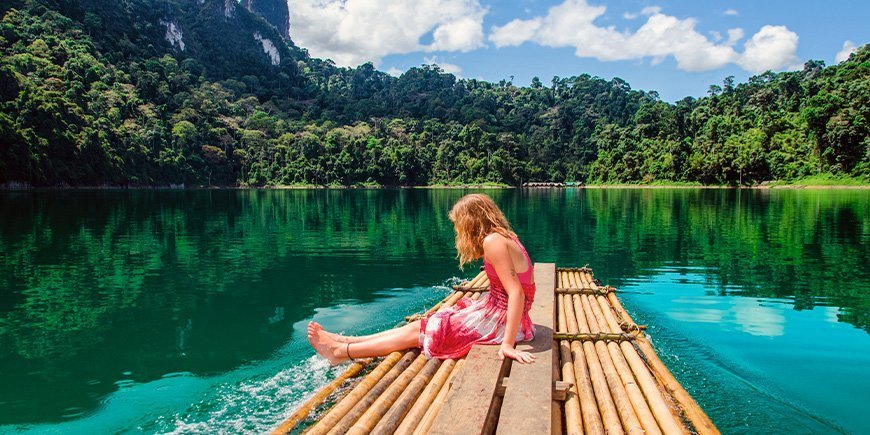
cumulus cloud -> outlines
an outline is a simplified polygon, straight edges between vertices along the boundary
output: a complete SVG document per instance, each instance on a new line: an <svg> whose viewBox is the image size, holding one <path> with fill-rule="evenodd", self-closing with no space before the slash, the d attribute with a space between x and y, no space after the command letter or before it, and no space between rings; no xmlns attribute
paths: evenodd
<svg viewBox="0 0 870 435"><path fill-rule="evenodd" d="M728 9L724 11L725 16L726 15L733 16L738 16L739 14L737 10L735 9Z"/></svg>
<svg viewBox="0 0 870 435"><path fill-rule="evenodd" d="M353 66L370 61L378 65L384 56L422 51L469 51L483 46L484 39L482 22L486 11L477 0L423 0L416 2L409 2L390 0L300 0L288 2L292 24L290 31L291 36L298 45L307 48L313 56L332 59L339 66ZM431 33L431 43L425 44L422 40Z"/></svg>
<svg viewBox="0 0 870 435"><path fill-rule="evenodd" d="M462 73L462 68L455 64L444 62L438 60L437 56L430 57L424 57L424 64L434 64L438 66L445 72L450 73L458 77Z"/></svg>
<svg viewBox="0 0 870 435"><path fill-rule="evenodd" d="M750 72L757 73L781 68L785 66L794 66L799 60L796 54L798 42L798 35L783 26L774 26L766 25L746 42L744 52L737 63L743 68Z"/></svg>
<svg viewBox="0 0 870 435"><path fill-rule="evenodd" d="M791 66L798 62L796 54L798 36L783 26L765 26L744 44L744 53L737 52L733 47L744 35L743 30L738 28L728 30L728 40L721 42L721 34L715 33L712 40L696 30L697 21L691 18L682 19L662 13L659 7L646 7L640 13L647 16L646 22L634 32L619 30L612 26L604 27L594 22L606 12L606 7L590 5L586 0L567 0L549 9L548 14L528 19L516 19L502 26L494 26L488 39L498 47L519 45L528 41L551 47L574 47L576 56L592 58L603 61L633 60L651 58L655 64L670 56L675 59L679 68L691 72L715 70L733 62L750 72L758 72Z"/></svg>
<svg viewBox="0 0 870 435"><path fill-rule="evenodd" d="M841 50L836 54L835 61L838 63L842 62L848 59L852 53L854 53L857 49L855 43L850 40L846 40L843 45Z"/></svg>
<svg viewBox="0 0 870 435"><path fill-rule="evenodd" d="M525 20L516 19L503 26L493 28L489 36L489 40L494 43L497 47L521 45L524 42L532 40L541 25L541 21L537 19Z"/></svg>

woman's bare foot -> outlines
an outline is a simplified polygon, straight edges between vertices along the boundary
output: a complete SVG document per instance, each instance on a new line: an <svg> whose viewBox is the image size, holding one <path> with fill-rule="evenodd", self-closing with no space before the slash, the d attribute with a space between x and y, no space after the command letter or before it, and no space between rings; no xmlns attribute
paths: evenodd
<svg viewBox="0 0 870 435"><path fill-rule="evenodd" d="M309 335L315 330L319 330L321 334L324 334L328 337L337 342L342 343L354 342L350 337L342 335L329 332L324 329L321 325L314 321L310 321L308 325L308 329Z"/></svg>
<svg viewBox="0 0 870 435"><path fill-rule="evenodd" d="M341 344L324 334L322 328L313 328L309 324L308 335L308 340L317 353L328 360L332 365L336 365L348 359L346 355L343 355L343 352Z"/></svg>

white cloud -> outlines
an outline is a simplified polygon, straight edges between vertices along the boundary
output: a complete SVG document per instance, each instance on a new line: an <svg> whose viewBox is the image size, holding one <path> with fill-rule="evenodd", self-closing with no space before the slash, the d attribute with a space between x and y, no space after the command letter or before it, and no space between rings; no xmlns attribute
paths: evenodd
<svg viewBox="0 0 870 435"><path fill-rule="evenodd" d="M744 35L743 30L738 28L728 30L728 39L720 44L721 34L715 32L712 40L696 30L696 20L691 18L682 19L662 13L659 7L645 7L641 13L648 16L647 21L635 32L621 31L612 26L604 27L594 22L606 12L606 7L590 5L586 0L565 0L561 4L551 7L546 15L524 20L516 19L503 26L494 26L488 38L498 47L515 46L530 41L549 47L575 47L575 56L592 58L602 61L635 60L650 58L654 64L669 56L675 59L679 68L691 72L714 70L732 63L739 65L748 71L757 72L791 66L796 63L797 35L783 26L765 26L745 44L743 53L738 53L733 47Z"/></svg>
<svg viewBox="0 0 870 435"><path fill-rule="evenodd" d="M739 12L735 9L728 9L724 11L725 16L726 15L733 16L738 16L739 14Z"/></svg>
<svg viewBox="0 0 870 435"><path fill-rule="evenodd" d="M785 330L785 319L782 306L778 305L762 305L762 301L739 297L733 300L733 304L734 322L739 326L742 331L752 335L759 336L775 337L784 335Z"/></svg>
<svg viewBox="0 0 870 435"><path fill-rule="evenodd" d="M392 67L388 69L387 68L386 73L394 77L398 77L402 75L404 71L400 69L395 67Z"/></svg>
<svg viewBox="0 0 870 435"><path fill-rule="evenodd" d="M725 45L733 46L737 42L744 37L744 33L743 29L739 28L728 29L728 39Z"/></svg>
<svg viewBox="0 0 870 435"><path fill-rule="evenodd" d="M657 6L647 6L649 7L644 7L641 12L642 15L653 15L657 14L661 12L661 7Z"/></svg>
<svg viewBox="0 0 870 435"><path fill-rule="evenodd" d="M489 36L489 40L494 43L496 47L511 46L519 45L528 40L532 40L534 36L541 24L540 19L524 20L516 19L503 26L493 28Z"/></svg>
<svg viewBox="0 0 870 435"><path fill-rule="evenodd" d="M436 56L430 57L424 57L424 64L434 64L438 66L445 72L450 73L458 77L462 71L462 68L455 64L439 61Z"/></svg>
<svg viewBox="0 0 870 435"><path fill-rule="evenodd" d="M422 51L468 51L481 47L484 39L482 24L486 9L481 6L478 0L422 0L415 2L388 0L299 0L288 2L292 24L290 34L295 43L308 49L312 56L331 59L339 66L353 66L369 61L378 64L384 56ZM420 40L431 31L432 43L424 46Z"/></svg>
<svg viewBox="0 0 870 435"><path fill-rule="evenodd" d="M461 51L466 52L483 46L483 32L481 19L468 17L446 23L441 25L436 28L433 34L434 42L426 49L432 51Z"/></svg>
<svg viewBox="0 0 870 435"><path fill-rule="evenodd" d="M737 64L746 70L755 73L759 73L769 70L775 70L787 66L793 66L799 62L796 52L798 43L798 35L783 26L776 26L766 25L749 40L745 44L745 49Z"/></svg>
<svg viewBox="0 0 870 435"><path fill-rule="evenodd" d="M835 61L838 63L842 62L848 59L852 53L856 52L858 47L850 40L846 40L843 44L842 49L836 54Z"/></svg>
<svg viewBox="0 0 870 435"><path fill-rule="evenodd" d="M661 12L661 7L655 6L649 6L643 8L640 13L635 13L627 12L623 13L623 17L627 20L633 20L637 18L642 15L652 15Z"/></svg>

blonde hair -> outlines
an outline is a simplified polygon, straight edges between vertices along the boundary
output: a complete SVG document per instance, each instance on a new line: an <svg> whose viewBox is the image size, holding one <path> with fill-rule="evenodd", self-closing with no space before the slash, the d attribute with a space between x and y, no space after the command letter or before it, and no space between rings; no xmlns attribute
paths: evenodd
<svg viewBox="0 0 870 435"><path fill-rule="evenodd" d="M496 205L489 196L482 194L469 194L464 196L455 203L448 216L453 223L456 231L456 237L455 244L459 261L461 267L483 256L483 241L486 236L494 232L509 238L516 237L503 213Z"/></svg>

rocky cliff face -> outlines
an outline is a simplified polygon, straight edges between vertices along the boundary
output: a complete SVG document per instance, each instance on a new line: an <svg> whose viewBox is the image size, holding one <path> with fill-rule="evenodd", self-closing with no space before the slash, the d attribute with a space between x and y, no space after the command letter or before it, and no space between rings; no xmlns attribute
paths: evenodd
<svg viewBox="0 0 870 435"><path fill-rule="evenodd" d="M188 59L198 62L207 77L214 80L243 77L250 75L267 78L283 74L294 78L297 74L295 61L306 57L299 49L293 46L288 34L289 14L286 0L23 0L7 0L20 7L29 3L46 5L81 23L103 52L116 53L118 58L149 58L169 54L181 61Z"/></svg>
<svg viewBox="0 0 870 435"><path fill-rule="evenodd" d="M242 6L249 11L260 15L276 28L283 37L288 38L290 25L289 16L289 10L287 0L242 0Z"/></svg>

